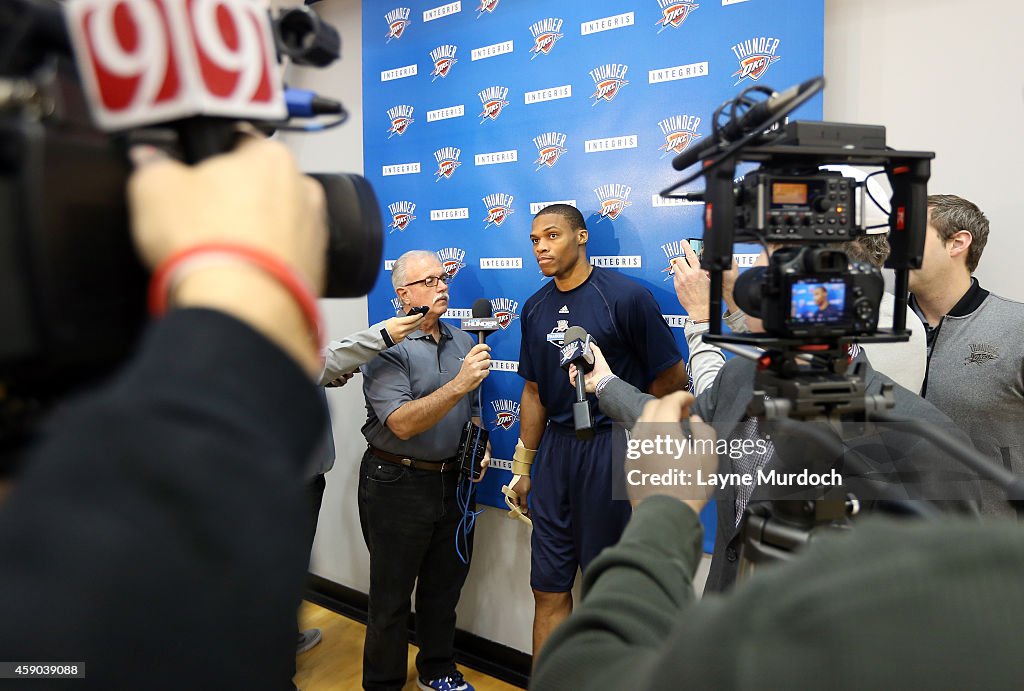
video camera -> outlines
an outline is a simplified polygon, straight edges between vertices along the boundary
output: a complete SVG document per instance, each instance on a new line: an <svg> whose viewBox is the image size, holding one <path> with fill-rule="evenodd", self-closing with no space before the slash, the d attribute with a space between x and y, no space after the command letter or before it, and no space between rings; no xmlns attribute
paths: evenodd
<svg viewBox="0 0 1024 691"><path fill-rule="evenodd" d="M155 144L191 164L234 147L236 122L245 121L265 131L280 129L315 131L345 121L342 104L282 86L280 61L286 56L293 65L325 66L339 56L339 34L306 7L284 10L274 18L258 3L239 0L208 2L89 0L12 0L0 5L0 294L0 453L19 447L24 435L55 398L108 372L131 352L146 319L145 300L147 273L135 255L129 230L124 188L131 170L126 151L135 143ZM351 174L313 175L325 189L329 219L326 297L365 296L376 280L382 252L382 227L378 203L368 180ZM289 118L336 114L334 122L295 127Z"/></svg>
<svg viewBox="0 0 1024 691"><path fill-rule="evenodd" d="M868 392L862 367L851 367L851 343L908 340L905 310L895 309L891 329L878 328L884 281L877 266L851 260L842 246L867 233L864 197L867 184L822 167L837 164L882 168L893 188L888 265L896 270L896 305L907 304L909 270L921 266L927 215L927 185L933 153L893 151L885 147L885 128L822 122L781 122L785 116L825 87L820 76L779 94L760 86L747 89L715 111L713 135L695 151L685 151L672 161L678 171L702 161L701 169L660 194L705 201L704 250L700 265L711 274L710 325L704 339L757 361L753 395L746 412L757 419L785 449L776 449L792 464L803 469L814 463L838 463L853 473L857 457L845 454L843 444L833 433L794 420L824 422L837 428L843 420L866 419L894 406L893 385L885 383L879 392ZM860 509L860 500L841 489L809 488L819 501L783 500L746 508L741 565L783 558L822 526L841 526ZM736 239L759 243L770 254L767 266L753 267L737 278L733 293L738 306L751 316L763 320L764 334L723 334L722 329L722 277L733 265L733 246ZM674 195L674 191L702 176L707 182L703 193ZM736 170L740 161L761 164L736 183ZM791 447L797 437L812 441L808 447ZM763 348L755 354L744 346Z"/></svg>
<svg viewBox="0 0 1024 691"><path fill-rule="evenodd" d="M879 168L892 186L889 242L891 250L885 265L896 270L895 304L907 304L909 271L921 266L927 217L927 184L933 152L894 151L885 146L885 127L802 121L780 124L784 117L825 87L820 76L779 94L760 86L747 89L715 111L713 134L704 145L683 152L672 161L678 171L702 161L701 169L662 192L662 196L705 201L704 250L700 264L711 276L710 325L705 340L733 350L732 345L756 346L766 351L759 359L757 390L784 403L773 407L775 414L811 419L850 414L878 406L878 401L864 401L863 381L855 373L846 376L850 343L907 341L906 312L896 308L892 325L878 325L884 282L878 267L850 259L843 246L866 234L866 184L823 167L835 164ZM763 319L764 334L726 334L722 332L722 274L733 266L733 246L737 239L774 247L767 267L751 267L736 280L735 301L748 315ZM673 194L700 176L707 180L704 192ZM736 170L741 161L761 164L736 183ZM768 96L758 101L752 96L757 92Z"/></svg>
<svg viewBox="0 0 1024 691"><path fill-rule="evenodd" d="M905 341L909 270L921 268L927 223L927 188L933 152L898 151L886 147L884 127L824 122L781 122L785 116L825 87L820 76L779 94L760 86L747 89L715 111L713 136L672 160L677 171L702 161L701 169L660 193L664 196L705 202L702 267L711 274L709 332L703 338L757 362L753 394L746 410L774 445L779 470L838 470L846 480L843 487L782 487L752 499L744 514L741 571L756 563L788 558L820 529L844 529L852 516L867 510L931 517L936 509L919 499L969 500L980 476L1005 490L1019 511L1024 511L1024 481L952 436L920 420L899 420L886 415L895 403L893 383L884 381L875 391L866 387L864 363L856 362L854 344ZM886 175L892 190L887 226L890 251L884 266L896 270L892 325L878 324L884 281L876 266L850 259L845 248L872 230L866 223L867 184L824 167L838 165L875 168ZM735 281L734 296L739 308L763 321L765 334L722 333L722 277L732 267L733 243L738 240L760 243L770 254L767 267L751 267ZM914 467L913 459L890 455L881 435L855 449L848 444L853 439L870 439L884 430L921 437L941 453ZM700 176L707 180L704 192L673 194ZM740 161L760 164L737 183L735 174ZM878 463L868 454L873 447L887 450ZM944 453L959 465L940 469ZM909 473L897 469L910 460ZM942 496L922 496L931 489Z"/></svg>

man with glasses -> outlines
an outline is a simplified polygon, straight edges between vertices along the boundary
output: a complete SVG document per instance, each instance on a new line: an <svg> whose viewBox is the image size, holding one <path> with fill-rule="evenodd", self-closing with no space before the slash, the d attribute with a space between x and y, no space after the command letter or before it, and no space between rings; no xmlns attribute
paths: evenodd
<svg viewBox="0 0 1024 691"><path fill-rule="evenodd" d="M448 308L448 277L434 252L412 251L403 254L393 265L392 282L404 313L422 305L428 309L418 329L362 367L368 420L361 429L369 445L361 463L358 498L361 527L370 555L369 609L363 660L363 686L367 689L400 689L406 681L408 640L406 624L414 585L416 589L416 630L420 650L416 662L419 688L452 691L472 690L454 666L455 609L467 574L473 534L461 523L464 513L456 497L461 478L455 458L464 424L471 419L479 425L479 408L474 393L490 371L489 345L475 345L472 336L439 320ZM481 464L486 469L490 449Z"/></svg>

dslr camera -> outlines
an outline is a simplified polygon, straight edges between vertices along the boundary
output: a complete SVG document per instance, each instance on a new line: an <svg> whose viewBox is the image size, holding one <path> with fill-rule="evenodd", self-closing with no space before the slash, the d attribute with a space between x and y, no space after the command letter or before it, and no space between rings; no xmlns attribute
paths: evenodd
<svg viewBox="0 0 1024 691"><path fill-rule="evenodd" d="M933 152L897 151L886 146L884 127L825 122L797 121L782 123L783 117L823 89L825 80L819 76L779 94L765 87L751 87L721 106L712 119L714 131L705 143L674 158L672 167L682 171L701 161L699 169L660 194L705 202L702 267L710 273L710 324L705 340L758 360L755 401L771 400L771 414L806 419L834 418L889 405L866 394L862 374L849 368L852 342L900 342L909 339L905 310L895 308L892 324L878 324L885 282L877 266L850 260L843 246L867 233L865 207L866 183L825 168L838 165L878 169L874 174L886 174L892 191L886 266L895 270L895 305L907 304L909 270L921 267L927 218L927 188ZM734 242L756 242L771 251L768 266L750 268L737 278L734 293L738 306L764 323L764 334L722 333L722 276L732 267ZM673 193L701 176L707 185L701 193ZM743 162L757 165L737 182L737 167ZM758 102L750 96L756 92L769 95ZM762 349L752 354L749 345Z"/></svg>
<svg viewBox="0 0 1024 691"><path fill-rule="evenodd" d="M768 334L794 339L826 339L850 336L868 336L877 333L880 306L884 285L880 271L870 263L850 261L845 251L825 247L802 247L784 246L771 255L768 267L752 267L738 278L735 288L736 301L745 312L761 319Z"/></svg>

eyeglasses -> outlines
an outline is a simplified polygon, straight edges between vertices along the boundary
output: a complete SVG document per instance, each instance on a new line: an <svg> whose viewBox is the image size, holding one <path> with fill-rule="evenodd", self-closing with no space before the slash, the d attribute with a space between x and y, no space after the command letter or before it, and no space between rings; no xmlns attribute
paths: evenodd
<svg viewBox="0 0 1024 691"><path fill-rule="evenodd" d="M403 287L410 287L410 286L422 283L427 288L436 287L438 280L447 285L451 282L452 277L447 274L444 274L440 276L429 276L423 279L405 284Z"/></svg>

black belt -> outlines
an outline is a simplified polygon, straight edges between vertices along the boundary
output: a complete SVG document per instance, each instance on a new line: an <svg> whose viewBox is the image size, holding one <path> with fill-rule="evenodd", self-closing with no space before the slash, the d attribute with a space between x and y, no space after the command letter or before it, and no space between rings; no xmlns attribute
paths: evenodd
<svg viewBox="0 0 1024 691"><path fill-rule="evenodd" d="M372 455L382 460L414 469L436 472L448 472L456 469L458 464L454 460L438 461L428 461L392 454L374 447L370 446L369 450Z"/></svg>

